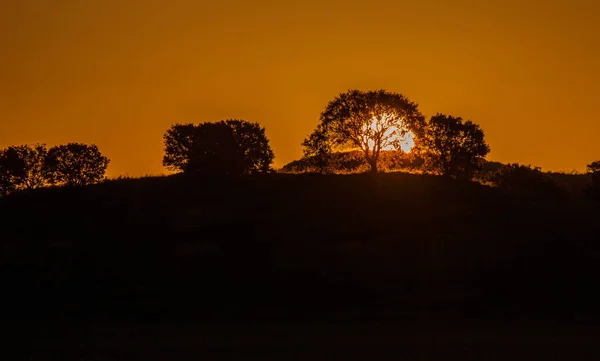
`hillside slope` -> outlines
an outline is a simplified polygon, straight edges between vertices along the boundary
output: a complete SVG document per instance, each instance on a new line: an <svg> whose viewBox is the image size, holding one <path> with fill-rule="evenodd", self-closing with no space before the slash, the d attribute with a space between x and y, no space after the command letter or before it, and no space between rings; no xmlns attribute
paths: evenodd
<svg viewBox="0 0 600 361"><path fill-rule="evenodd" d="M573 316L573 308L586 315L594 313L593 285L599 273L598 221L600 214L599 204L575 199L542 199L507 193L499 189L432 176L396 174L332 176L308 175L274 175L237 179L190 180L179 176L112 181L84 188L58 188L19 193L0 199L1 241L2 248L0 281L5 285L4 311L10 309L10 314L37 317L185 318L270 317L407 317L422 314L475 314L487 317L556 313Z"/></svg>

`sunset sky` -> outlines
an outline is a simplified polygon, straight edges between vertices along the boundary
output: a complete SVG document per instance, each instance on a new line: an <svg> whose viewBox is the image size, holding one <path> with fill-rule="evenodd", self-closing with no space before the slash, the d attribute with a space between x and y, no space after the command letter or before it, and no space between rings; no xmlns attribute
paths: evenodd
<svg viewBox="0 0 600 361"><path fill-rule="evenodd" d="M350 88L387 90L402 93L417 103L427 117L439 111L470 119L482 125L492 149L489 159L538 165L547 170L584 170L586 164L600 158L600 2L591 0L530 1L522 0L358 0L245 0L1 0L0 11L0 148L15 144L43 142L49 145L73 141L96 144L112 160L108 175L137 175L162 173L162 135L171 124L237 118L264 124L276 155L276 167L302 156L301 141L316 126L320 112L333 97Z"/></svg>

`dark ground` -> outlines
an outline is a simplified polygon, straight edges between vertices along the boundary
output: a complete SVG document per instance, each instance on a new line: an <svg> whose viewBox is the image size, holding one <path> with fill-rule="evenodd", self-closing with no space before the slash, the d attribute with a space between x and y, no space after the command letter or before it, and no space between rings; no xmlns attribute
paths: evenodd
<svg viewBox="0 0 600 361"><path fill-rule="evenodd" d="M157 360L246 358L255 353L267 359L376 359L393 352L412 360L594 359L599 297L595 289L600 271L600 204L583 194L526 194L430 176L384 174L342 176L278 175L230 180L193 180L175 177L115 181L79 189L48 189L20 193L0 199L1 242L0 279L2 286L0 317L8 334L5 360Z"/></svg>
<svg viewBox="0 0 600 361"><path fill-rule="evenodd" d="M564 326L548 323L498 323L463 321L455 325L437 320L405 323L323 323L305 322L283 323L167 323L153 323L49 324L20 324L11 328L21 330L20 341L3 349L1 356L7 360L57 361L86 360L126 361L259 359L264 360L364 360L379 359L424 360L595 360L599 357L598 340L600 335L595 327Z"/></svg>

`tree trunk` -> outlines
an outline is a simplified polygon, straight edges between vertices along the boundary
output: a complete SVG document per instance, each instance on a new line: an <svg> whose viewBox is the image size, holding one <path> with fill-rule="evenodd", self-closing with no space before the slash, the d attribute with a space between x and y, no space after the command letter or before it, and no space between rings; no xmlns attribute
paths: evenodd
<svg viewBox="0 0 600 361"><path fill-rule="evenodd" d="M378 172L377 161L375 160L371 160L373 161L369 161L369 164L371 168L369 172L374 174Z"/></svg>
<svg viewBox="0 0 600 361"><path fill-rule="evenodd" d="M362 151L364 151L365 159L371 168L369 173L377 173L378 171L377 163L378 157L377 153L374 151L372 155L370 154L368 149L364 150Z"/></svg>

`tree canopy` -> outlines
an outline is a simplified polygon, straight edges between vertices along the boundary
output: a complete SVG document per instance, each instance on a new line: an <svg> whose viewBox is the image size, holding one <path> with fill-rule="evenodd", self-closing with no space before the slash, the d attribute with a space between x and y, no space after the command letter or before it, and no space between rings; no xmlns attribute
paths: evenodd
<svg viewBox="0 0 600 361"><path fill-rule="evenodd" d="M417 104L411 101L403 95L382 90L370 91L350 90L339 95L327 105L326 109L321 114L319 127L303 142L306 155L324 155L330 152L332 146L344 149L361 149L372 172L378 172L378 161L382 150L399 150L401 143L413 134L421 134L424 123L424 118L418 109Z"/></svg>
<svg viewBox="0 0 600 361"><path fill-rule="evenodd" d="M319 125L315 131L308 136L302 143L303 148L303 156L302 160L305 165L316 170L320 173L325 173L329 171L328 166L331 160L332 146L323 125Z"/></svg>
<svg viewBox="0 0 600 361"><path fill-rule="evenodd" d="M164 149L163 166L172 171L184 171L187 167L191 154L198 127L193 124L173 124L166 132L163 137L165 147Z"/></svg>
<svg viewBox="0 0 600 361"><path fill-rule="evenodd" d="M217 123L206 123L199 126L195 131L194 143L187 163L184 172L188 173L212 175L210 174L231 175L238 175L244 173L244 154L236 141L232 129L222 122Z"/></svg>
<svg viewBox="0 0 600 361"><path fill-rule="evenodd" d="M257 123L252 123L241 120L226 120L215 123L189 124L175 124L164 134L165 152L163 159L163 164L167 169L192 174L236 175L269 172L274 158L274 154L271 148L264 128Z"/></svg>
<svg viewBox="0 0 600 361"><path fill-rule="evenodd" d="M110 161L107 157L103 156L95 144L90 145L79 143L70 143L53 147L48 151L47 164L50 180L53 184L73 186L81 186L95 183L104 179L107 167Z"/></svg>
<svg viewBox="0 0 600 361"><path fill-rule="evenodd" d="M465 121L460 117L456 117L444 114L438 113L429 120L424 129L420 142L419 149L425 160L426 167L443 175L465 178L470 178L475 172L481 168L490 149L484 138L484 133L480 126L470 121Z"/></svg>
<svg viewBox="0 0 600 361"><path fill-rule="evenodd" d="M32 145L27 145L11 146L3 150L0 154L0 166L3 170L2 182L6 184L12 184L5 189L33 189L45 186L47 183L47 172L46 163L47 149L44 144L36 144Z"/></svg>
<svg viewBox="0 0 600 361"><path fill-rule="evenodd" d="M600 172L600 160L591 163L587 165L587 169L589 173L595 173Z"/></svg>
<svg viewBox="0 0 600 361"><path fill-rule="evenodd" d="M10 164L9 159L6 154L6 150L0 150L0 195L5 195L14 190L15 186L13 170Z"/></svg>

